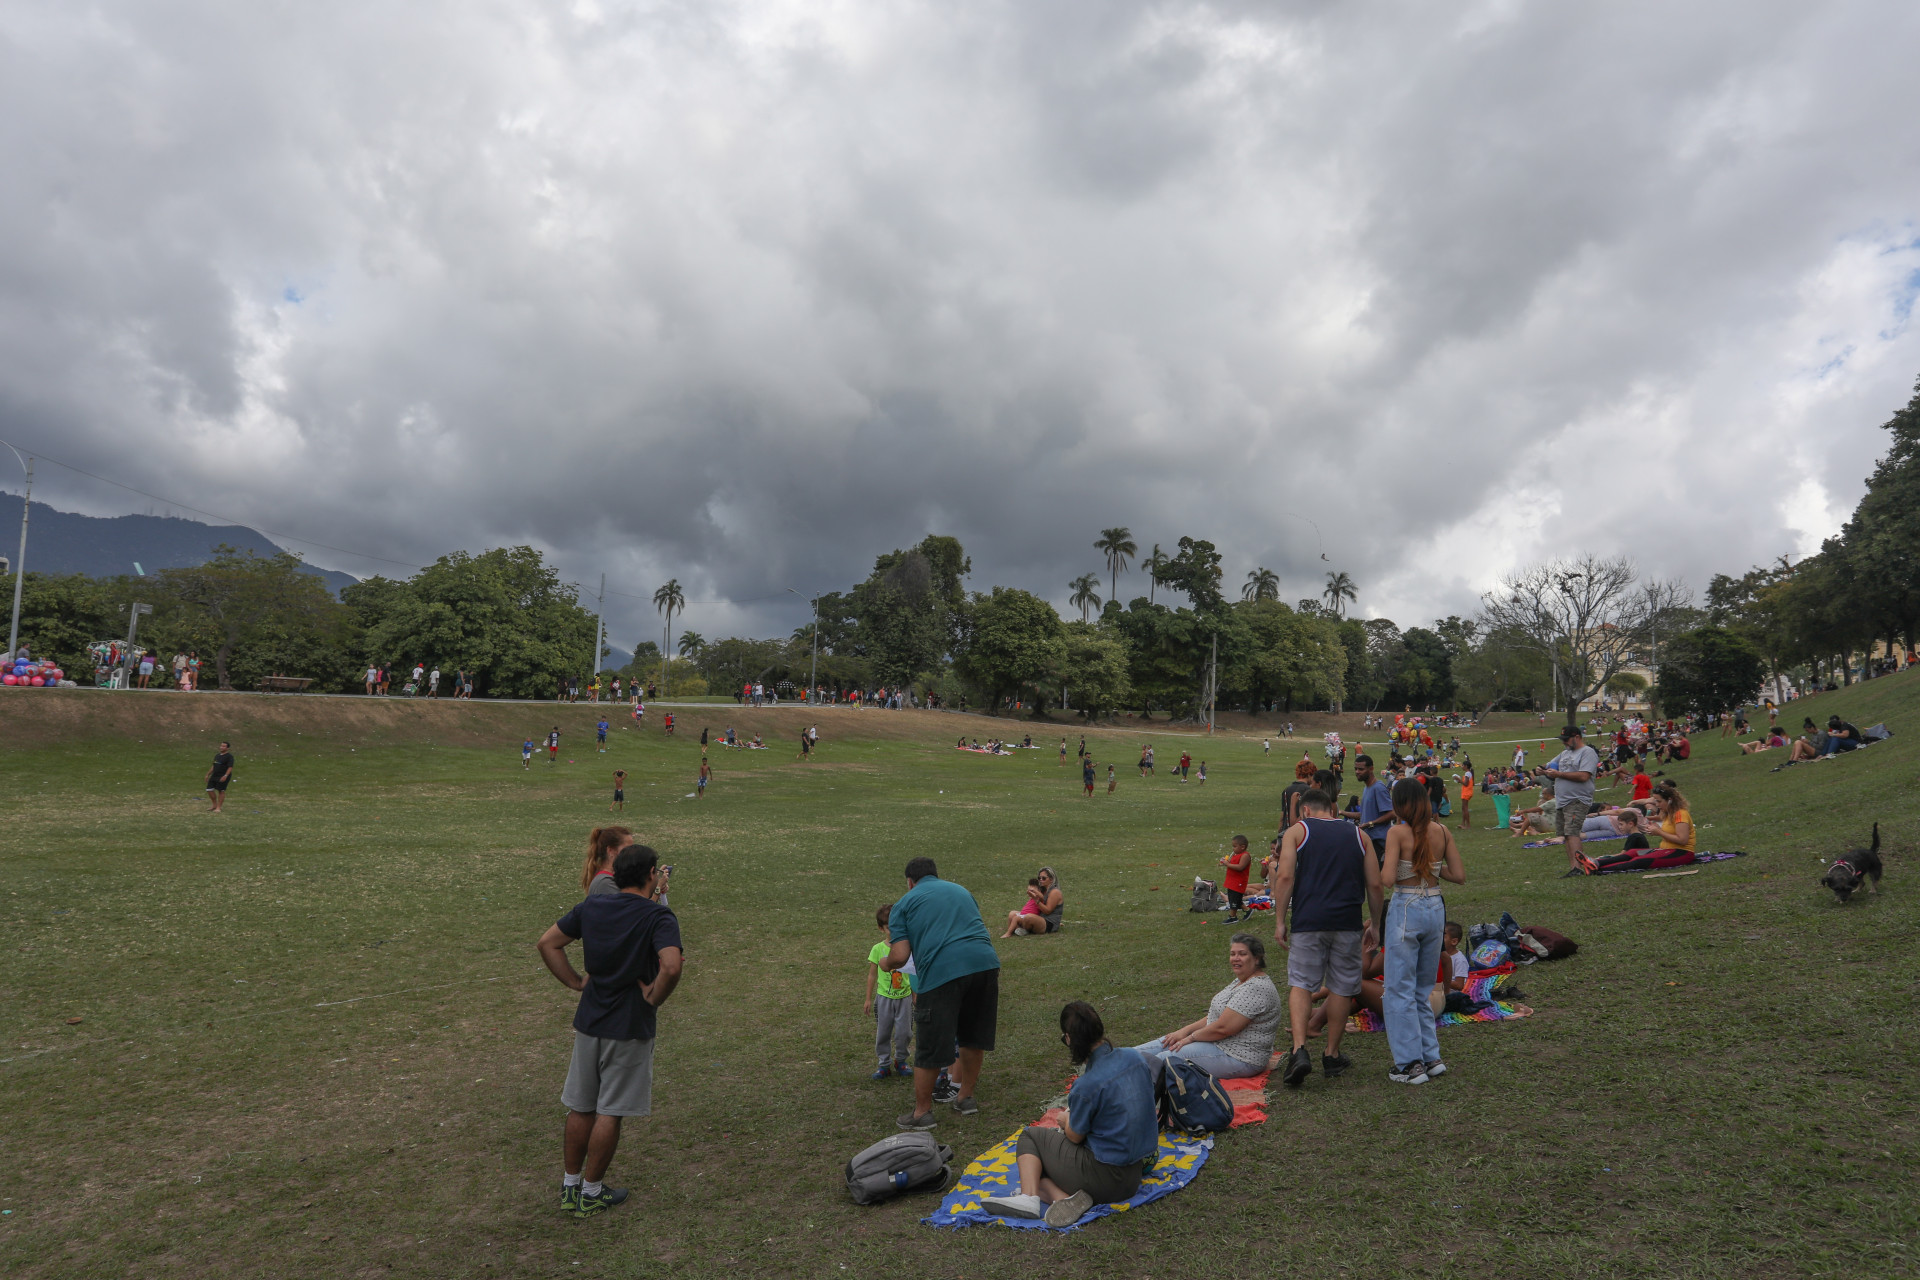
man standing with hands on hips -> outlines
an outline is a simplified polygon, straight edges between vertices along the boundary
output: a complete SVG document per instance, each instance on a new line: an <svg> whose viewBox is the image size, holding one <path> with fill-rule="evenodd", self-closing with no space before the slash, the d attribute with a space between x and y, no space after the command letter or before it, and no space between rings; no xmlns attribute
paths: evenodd
<svg viewBox="0 0 1920 1280"><path fill-rule="evenodd" d="M1569 865L1562 878L1581 874L1582 825L1594 802L1594 776L1598 769L1598 753L1585 743L1583 732L1576 725L1568 725L1559 732L1564 749L1541 773L1553 781L1557 810L1555 815L1557 834L1564 836Z"/></svg>
<svg viewBox="0 0 1920 1280"><path fill-rule="evenodd" d="M606 1186L603 1180L617 1148L624 1117L650 1115L652 1067L657 1011L675 989L682 973L682 949L677 917L661 902L666 882L655 850L635 844L616 854L613 864L614 893L587 896L550 927L536 945L544 964L562 984L579 993L572 1057L561 1099L566 1111L560 1208L578 1217L592 1216L618 1206L630 1196L626 1189ZM575 971L565 951L574 940L582 941L586 976Z"/></svg>

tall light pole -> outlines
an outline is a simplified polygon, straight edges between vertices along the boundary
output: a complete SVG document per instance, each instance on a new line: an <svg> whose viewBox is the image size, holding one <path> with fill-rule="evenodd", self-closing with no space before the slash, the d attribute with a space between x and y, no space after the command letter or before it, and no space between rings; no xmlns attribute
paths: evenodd
<svg viewBox="0 0 1920 1280"><path fill-rule="evenodd" d="M26 548L31 501L32 471L33 458L20 456L19 451L8 445L26 471L26 489L24 501L18 560L14 567L15 582L9 638L6 655L10 660L17 652Z"/></svg>
<svg viewBox="0 0 1920 1280"><path fill-rule="evenodd" d="M816 596L812 600L815 610L815 624L812 637L812 664L810 670L810 679L807 694L807 703L813 705L817 684L817 664L819 617L818 602L820 597ZM799 597L799 592L792 588L785 589Z"/></svg>

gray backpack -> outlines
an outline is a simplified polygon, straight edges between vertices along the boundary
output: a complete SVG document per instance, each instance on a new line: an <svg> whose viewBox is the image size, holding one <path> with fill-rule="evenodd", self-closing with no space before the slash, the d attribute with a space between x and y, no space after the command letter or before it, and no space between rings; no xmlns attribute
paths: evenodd
<svg viewBox="0 0 1920 1280"><path fill-rule="evenodd" d="M879 1203L910 1191L921 1190L944 1191L951 1180L952 1174L948 1163L953 1155L951 1148L938 1143L925 1131L909 1131L885 1138L862 1151L849 1161L846 1168L847 1189L852 1199L862 1205Z"/></svg>
<svg viewBox="0 0 1920 1280"><path fill-rule="evenodd" d="M1192 912L1210 912L1226 909L1228 904L1224 894L1219 891L1216 883L1197 876L1194 880L1191 902L1189 909Z"/></svg>

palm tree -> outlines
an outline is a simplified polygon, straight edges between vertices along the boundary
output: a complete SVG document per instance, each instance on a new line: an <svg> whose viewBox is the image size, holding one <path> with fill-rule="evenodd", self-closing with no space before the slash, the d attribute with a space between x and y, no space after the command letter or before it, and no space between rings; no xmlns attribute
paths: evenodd
<svg viewBox="0 0 1920 1280"><path fill-rule="evenodd" d="M1155 543L1148 556L1141 561L1141 567L1148 573L1150 582L1149 603L1154 603L1154 589L1171 559L1163 553L1160 544Z"/></svg>
<svg viewBox="0 0 1920 1280"><path fill-rule="evenodd" d="M1117 573L1125 569L1137 551L1137 545L1132 541L1129 528L1123 526L1103 530L1100 538L1093 545L1102 552L1110 572L1110 598L1117 600Z"/></svg>
<svg viewBox="0 0 1920 1280"><path fill-rule="evenodd" d="M1357 591L1355 585L1349 575L1343 571L1337 572L1330 571L1326 574L1327 584L1322 593L1323 598L1328 602L1328 606L1336 617L1344 617L1344 602L1357 599Z"/></svg>
<svg viewBox="0 0 1920 1280"><path fill-rule="evenodd" d="M684 593L676 577L656 590L652 598L657 610L665 613L668 645L662 650L662 694L667 693L667 656L671 651L673 615L677 612L684 612L685 602Z"/></svg>
<svg viewBox="0 0 1920 1280"><path fill-rule="evenodd" d="M1075 592L1070 597L1070 604L1081 609L1083 623L1088 620L1089 609L1098 609L1103 602L1097 592L1097 574L1085 574L1069 583Z"/></svg>
<svg viewBox="0 0 1920 1280"><path fill-rule="evenodd" d="M696 631L687 631L682 633L678 645L677 653L684 658L691 658L698 654L706 645L704 638Z"/></svg>
<svg viewBox="0 0 1920 1280"><path fill-rule="evenodd" d="M1279 582L1277 574L1263 566L1248 573L1242 594L1242 600L1278 600Z"/></svg>

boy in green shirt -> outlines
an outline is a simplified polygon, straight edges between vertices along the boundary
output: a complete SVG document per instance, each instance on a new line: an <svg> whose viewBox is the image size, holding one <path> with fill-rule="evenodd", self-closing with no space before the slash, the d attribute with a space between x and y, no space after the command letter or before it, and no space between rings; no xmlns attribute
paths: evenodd
<svg viewBox="0 0 1920 1280"><path fill-rule="evenodd" d="M894 1074L906 1076L911 1074L909 1055L912 1033L912 981L914 969L911 959L899 970L883 973L878 966L892 948L888 939L891 904L884 904L876 910L877 925L883 936L869 951L869 971L864 1014L877 1015L876 1036L878 1067L870 1078L878 1081Z"/></svg>

